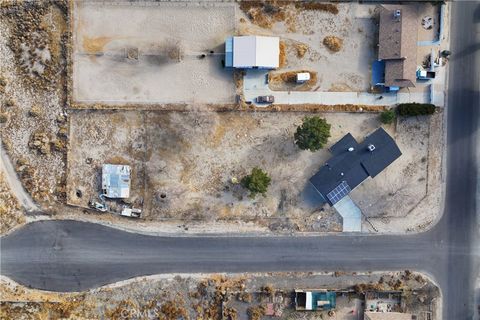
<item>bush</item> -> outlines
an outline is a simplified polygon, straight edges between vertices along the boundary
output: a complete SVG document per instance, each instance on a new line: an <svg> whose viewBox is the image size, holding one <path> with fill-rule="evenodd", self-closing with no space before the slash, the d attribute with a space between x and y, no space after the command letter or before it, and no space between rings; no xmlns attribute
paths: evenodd
<svg viewBox="0 0 480 320"><path fill-rule="evenodd" d="M251 174L244 177L241 181L242 186L243 186L250 191L250 197L253 198L258 194L265 196L267 190L269 185L270 185L271 179L268 174L259 168L256 167L252 169Z"/></svg>
<svg viewBox="0 0 480 320"><path fill-rule="evenodd" d="M426 115L430 115L434 113L435 111L435 105L431 104L411 103L402 103L404 104L399 104L397 108L398 114L402 116L411 116Z"/></svg>
<svg viewBox="0 0 480 320"><path fill-rule="evenodd" d="M5 123L7 122L9 118L7 114L8 113L0 113L0 123Z"/></svg>
<svg viewBox="0 0 480 320"><path fill-rule="evenodd" d="M260 305L258 306L252 306L247 309L247 313L248 317L249 320L259 320L265 315L266 311L264 306L260 306Z"/></svg>
<svg viewBox="0 0 480 320"><path fill-rule="evenodd" d="M312 117L305 117L301 126L298 127L294 135L295 142L300 149L305 150L316 151L322 148L327 142L330 135L330 131L331 125L324 119L317 116Z"/></svg>
<svg viewBox="0 0 480 320"><path fill-rule="evenodd" d="M384 124L389 124L393 123L396 117L394 110L384 110L380 115L380 121Z"/></svg>
<svg viewBox="0 0 480 320"><path fill-rule="evenodd" d="M337 52L340 51L343 45L343 40L340 38L333 36L328 36L323 39L323 43L327 48L333 52Z"/></svg>

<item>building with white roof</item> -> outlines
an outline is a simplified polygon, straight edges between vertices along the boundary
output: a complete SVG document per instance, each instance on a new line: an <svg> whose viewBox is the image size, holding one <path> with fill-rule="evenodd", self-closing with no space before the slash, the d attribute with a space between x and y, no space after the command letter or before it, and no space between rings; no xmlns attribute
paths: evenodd
<svg viewBox="0 0 480 320"><path fill-rule="evenodd" d="M225 46L226 54L225 67L242 68L274 69L279 67L280 46L279 37L257 36L238 36L227 38Z"/></svg>
<svg viewBox="0 0 480 320"><path fill-rule="evenodd" d="M105 196L109 198L127 198L129 197L131 177L131 169L129 165L124 165L104 164L102 167L102 191Z"/></svg>

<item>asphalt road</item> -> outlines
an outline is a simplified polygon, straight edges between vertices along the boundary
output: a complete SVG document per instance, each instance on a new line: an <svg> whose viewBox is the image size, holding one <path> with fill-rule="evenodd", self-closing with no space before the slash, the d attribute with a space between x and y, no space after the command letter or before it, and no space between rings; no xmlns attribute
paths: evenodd
<svg viewBox="0 0 480 320"><path fill-rule="evenodd" d="M447 185L444 215L437 225L426 233L404 236L342 236L294 237L153 237L124 232L94 224L71 221L47 221L30 224L6 237L1 239L1 273L23 284L42 289L58 291L78 291L137 276L162 273L202 272L305 271L339 270L356 271L412 269L425 272L434 277L444 293L444 320L472 319L475 310L474 301L475 280L479 274L480 260L478 210L476 206L478 175L479 130L480 86L479 78L480 70L479 58L480 42L480 2L458 2L453 4L452 21L452 55L450 65L447 153Z"/></svg>

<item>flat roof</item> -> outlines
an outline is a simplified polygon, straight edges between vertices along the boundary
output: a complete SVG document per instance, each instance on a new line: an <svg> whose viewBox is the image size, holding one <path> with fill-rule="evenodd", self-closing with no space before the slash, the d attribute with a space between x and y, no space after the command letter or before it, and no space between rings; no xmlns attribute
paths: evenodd
<svg viewBox="0 0 480 320"><path fill-rule="evenodd" d="M237 37L233 37L233 67L238 68L249 68L253 67L264 68L279 68L279 56L280 52L279 43L279 37L255 36L239 36Z"/></svg>
<svg viewBox="0 0 480 320"><path fill-rule="evenodd" d="M104 164L102 167L102 189L106 197L111 198L129 198L131 176L130 178L131 170L129 165L124 165Z"/></svg>

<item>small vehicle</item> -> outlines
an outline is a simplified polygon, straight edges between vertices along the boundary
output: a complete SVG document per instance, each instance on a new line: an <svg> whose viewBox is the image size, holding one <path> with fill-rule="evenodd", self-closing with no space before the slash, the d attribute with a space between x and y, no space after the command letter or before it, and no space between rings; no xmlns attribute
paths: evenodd
<svg viewBox="0 0 480 320"><path fill-rule="evenodd" d="M122 216L134 218L140 218L141 213L141 209L131 208L124 206L120 214Z"/></svg>
<svg viewBox="0 0 480 320"><path fill-rule="evenodd" d="M92 201L89 201L89 207L98 211L103 212L107 212L109 208L108 207L106 204Z"/></svg>
<svg viewBox="0 0 480 320"><path fill-rule="evenodd" d="M259 96L256 98L256 102L259 103L273 103L274 101L274 96L272 95L267 95L265 96Z"/></svg>

